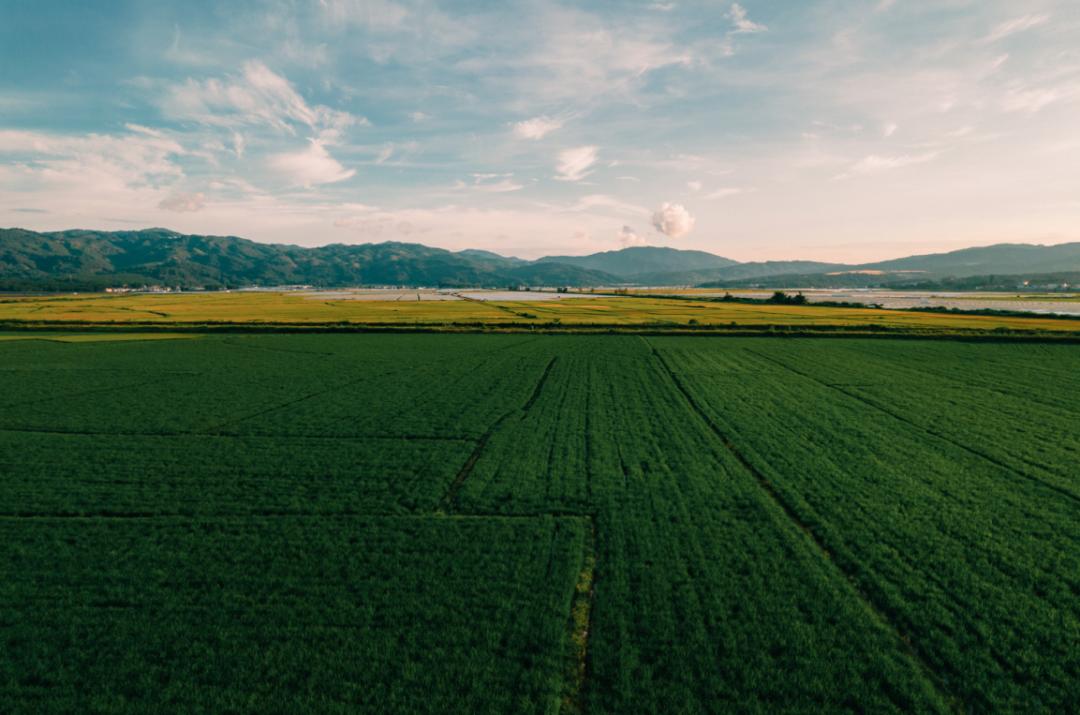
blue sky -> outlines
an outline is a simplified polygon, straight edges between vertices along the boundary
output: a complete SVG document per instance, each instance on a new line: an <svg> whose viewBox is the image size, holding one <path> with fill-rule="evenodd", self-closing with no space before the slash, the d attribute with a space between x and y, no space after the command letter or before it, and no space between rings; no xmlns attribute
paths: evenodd
<svg viewBox="0 0 1080 715"><path fill-rule="evenodd" d="M38 229L162 227L305 245L403 240L455 249L480 248L526 257L649 244L708 250L742 260L798 258L857 261L1006 241L1053 243L1080 239L1080 5L1073 0L709 1L557 3L378 0L297 0L277 2L74 2L7 0L0 4L0 225Z"/></svg>

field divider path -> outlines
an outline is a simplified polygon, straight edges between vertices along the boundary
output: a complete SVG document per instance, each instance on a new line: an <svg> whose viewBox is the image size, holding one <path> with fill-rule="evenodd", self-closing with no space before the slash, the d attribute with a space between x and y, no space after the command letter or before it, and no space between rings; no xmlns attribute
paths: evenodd
<svg viewBox="0 0 1080 715"><path fill-rule="evenodd" d="M1014 467L987 453L950 437L945 434L920 424L895 411L838 384L829 383L771 356L749 349L745 349L750 353L805 379L849 397L927 435L942 441L1008 472L1067 498L1075 503L1080 505L1080 495Z"/></svg>
<svg viewBox="0 0 1080 715"><path fill-rule="evenodd" d="M804 535L822 561L831 567L841 583L847 584L872 618L889 633L893 636L897 644L936 694L955 711L961 712L958 699L946 690L930 666L923 658L913 640L888 618L886 610L878 606L860 586L856 577L844 569L832 556L828 547L799 515L792 505L781 494L764 473L759 470L707 413L689 391L662 355L645 336L641 338L650 349L652 354L692 409L727 450L754 479L762 491L796 529Z"/></svg>
<svg viewBox="0 0 1080 715"><path fill-rule="evenodd" d="M540 395L557 358L553 357L548 363L540 377L532 393L524 405L519 408L512 409L502 415L477 439L474 449L452 481L440 502L439 509L446 513L451 513L455 510L458 494L480 458L489 440L515 413L520 413L520 419L524 419Z"/></svg>
<svg viewBox="0 0 1080 715"><path fill-rule="evenodd" d="M578 715L585 712L584 688L588 675L589 657L588 644L592 622L592 609L595 595L596 551L596 533L595 518L591 515L586 515L587 528L583 545L582 563L575 586L568 619L569 646L570 652L559 711L560 715Z"/></svg>
<svg viewBox="0 0 1080 715"><path fill-rule="evenodd" d="M509 307L492 301L482 300L466 296L460 293L454 293L452 294L464 301L474 303L485 305L487 307L522 318L529 320L534 319L534 316L516 311Z"/></svg>

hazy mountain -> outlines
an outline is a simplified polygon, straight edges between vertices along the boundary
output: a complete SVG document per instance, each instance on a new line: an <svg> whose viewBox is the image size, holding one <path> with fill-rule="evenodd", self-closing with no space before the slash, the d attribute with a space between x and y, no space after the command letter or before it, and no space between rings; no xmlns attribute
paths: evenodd
<svg viewBox="0 0 1080 715"><path fill-rule="evenodd" d="M11 290L93 289L116 285L159 284L189 288L212 288L263 285L306 284L324 286L375 285L446 286L505 286L526 283L575 286L617 283L616 276L575 266L553 263L537 265L484 252L452 252L417 244L391 243L352 245L336 244L315 248L258 243L235 237L184 235L163 229L112 232L75 230L41 234L20 229L0 230L0 288Z"/></svg>
<svg viewBox="0 0 1080 715"><path fill-rule="evenodd" d="M740 274L738 269L752 264L740 264L701 284L707 287L777 287L838 288L871 287L906 289L991 289L996 286L1009 290L1022 286L1025 281L1040 285L1054 285L1053 277L1080 271L1080 242L1050 246L1023 244L1003 244L963 249L945 253L920 255L879 262L853 265L792 262L777 262L772 265L777 269L755 274Z"/></svg>
<svg viewBox="0 0 1080 715"><path fill-rule="evenodd" d="M971 276L986 277L1006 286L1028 275L1080 272L1080 243L1051 246L1006 244L857 265L799 261L736 262L713 254L662 247L635 247L583 256L550 256L532 262L474 249L455 252L410 243L336 244L314 248L259 243L237 237L185 235L164 229L129 231L75 230L41 233L20 229L0 229L0 290L94 290L109 286L157 284L190 288L210 288L299 284L322 286L395 285L458 287L503 287L513 285L579 286L674 285L809 287L912 287L935 284L947 285Z"/></svg>
<svg viewBox="0 0 1080 715"><path fill-rule="evenodd" d="M795 272L819 272L850 269L847 265L805 261L767 261L761 262L735 263L723 267L702 270L640 274L635 277L638 283L649 285L667 286L696 285L709 282L756 278L766 276L788 274Z"/></svg>
<svg viewBox="0 0 1080 715"><path fill-rule="evenodd" d="M966 276L1011 273L1038 273L1080 270L1080 242L1049 246L1026 244L1003 244L963 249L946 253L921 255L861 265L859 269L875 269L889 271L923 271L931 274L961 277Z"/></svg>
<svg viewBox="0 0 1080 715"><path fill-rule="evenodd" d="M576 266L587 269L601 271L639 282L639 276L681 272L700 271L737 264L733 260L702 251L681 250L665 247L642 246L604 252L583 256L550 256L539 259L538 262L553 262Z"/></svg>

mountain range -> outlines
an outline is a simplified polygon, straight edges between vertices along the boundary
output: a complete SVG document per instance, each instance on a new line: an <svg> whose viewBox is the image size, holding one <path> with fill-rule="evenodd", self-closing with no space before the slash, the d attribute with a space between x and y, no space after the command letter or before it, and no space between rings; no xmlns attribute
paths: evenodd
<svg viewBox="0 0 1080 715"><path fill-rule="evenodd" d="M355 245L335 244L314 248L260 243L233 236L186 235L160 228L131 231L71 230L45 233L15 228L0 230L0 291L97 290L112 286L167 285L191 290L283 285L344 286L409 286L454 287L675 285L809 287L895 286L899 287L983 276L1016 276L1080 271L1080 243L1053 245L1004 244L855 265L806 261L739 262L706 252L659 247L635 247L583 256L551 256L529 261L474 249L455 252L416 244L393 242Z"/></svg>

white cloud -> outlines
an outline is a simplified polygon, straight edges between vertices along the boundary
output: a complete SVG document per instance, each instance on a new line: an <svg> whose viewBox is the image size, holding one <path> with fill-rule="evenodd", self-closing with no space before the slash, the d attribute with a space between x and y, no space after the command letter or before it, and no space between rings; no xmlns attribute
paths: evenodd
<svg viewBox="0 0 1080 715"><path fill-rule="evenodd" d="M538 140L550 133L561 128L565 122L561 119L548 117L546 116L539 116L534 118L517 122L513 126L513 130L515 135L520 138Z"/></svg>
<svg viewBox="0 0 1080 715"><path fill-rule="evenodd" d="M163 199L158 204L158 208L176 212L194 212L202 210L205 206L205 196L202 192L188 193L183 193L177 192L169 195Z"/></svg>
<svg viewBox="0 0 1080 715"><path fill-rule="evenodd" d="M162 102L162 110L173 119L192 121L205 125L233 128L244 126L267 126L294 134L298 125L303 126L316 133L319 139L325 143L337 141L344 130L355 124L368 124L366 119L320 105L310 106L283 76L276 74L260 61L244 62L241 75L198 81L190 78L184 83L170 87Z"/></svg>
<svg viewBox="0 0 1080 715"><path fill-rule="evenodd" d="M598 150L597 146L583 146L561 151L558 156L556 179L563 181L580 181L591 173L590 169L596 163Z"/></svg>
<svg viewBox="0 0 1080 715"><path fill-rule="evenodd" d="M733 34L748 34L764 32L768 29L765 25L751 21L748 17L745 9L738 3L733 3L728 14L729 19L731 20L734 27Z"/></svg>
<svg viewBox="0 0 1080 715"><path fill-rule="evenodd" d="M869 155L858 161L842 174L835 178L840 179L850 178L855 176L875 174L914 165L926 163L934 160L939 156L939 152L927 152L922 154L888 155Z"/></svg>
<svg viewBox="0 0 1080 715"><path fill-rule="evenodd" d="M617 233L617 237L621 245L625 247L641 246L646 244L646 240L639 235L628 225L624 225Z"/></svg>
<svg viewBox="0 0 1080 715"><path fill-rule="evenodd" d="M691 191L698 192L701 190L703 185L701 181L692 180L687 182L687 186Z"/></svg>
<svg viewBox="0 0 1080 715"><path fill-rule="evenodd" d="M269 158L269 164L273 169L287 177L292 184L308 188L317 185L341 182L355 175L355 170L347 170L327 152L326 148L318 140L310 140L307 148L300 151L277 154Z"/></svg>
<svg viewBox="0 0 1080 715"><path fill-rule="evenodd" d="M1024 16L1015 18L997 25L987 36L983 38L983 42L988 43L992 43L1021 32L1043 25L1049 20L1049 16L1045 14L1029 14Z"/></svg>
<svg viewBox="0 0 1080 715"><path fill-rule="evenodd" d="M888 138L892 136L897 131L899 127L896 123L888 123L882 127L882 133L883 137Z"/></svg>
<svg viewBox="0 0 1080 715"><path fill-rule="evenodd" d="M118 187L166 183L183 176L183 171L174 159L188 153L179 143L159 132L137 125L128 125L129 135L62 135L14 130L0 130L0 154L7 154L22 161L27 171L43 181Z"/></svg>
<svg viewBox="0 0 1080 715"><path fill-rule="evenodd" d="M694 228L695 220L683 205L679 204L664 202L660 208L653 214L652 224L657 231L671 238L677 239L686 235Z"/></svg>
<svg viewBox="0 0 1080 715"><path fill-rule="evenodd" d="M627 16L603 17L598 14L550 3L535 3L536 11L523 19L521 27L527 29L513 39L520 50L497 56L478 54L459 61L454 67L458 71L485 78L484 83L502 88L515 97L512 106L516 111L529 111L559 103L572 103L576 106L595 105L601 98L616 95L631 97L647 80L649 74L662 68L693 65L693 54L687 46L674 42L669 29L658 22L644 23Z"/></svg>
<svg viewBox="0 0 1080 715"><path fill-rule="evenodd" d="M409 119L415 123L421 123L426 121L430 119L430 115L422 111L414 111L409 114Z"/></svg>

